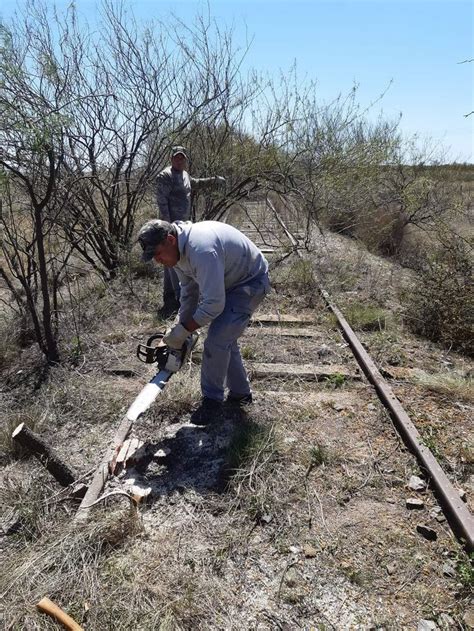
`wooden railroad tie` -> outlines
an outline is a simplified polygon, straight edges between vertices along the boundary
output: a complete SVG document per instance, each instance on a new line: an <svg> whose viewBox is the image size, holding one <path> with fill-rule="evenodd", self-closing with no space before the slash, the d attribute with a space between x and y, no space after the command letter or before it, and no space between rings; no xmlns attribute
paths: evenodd
<svg viewBox="0 0 474 631"><path fill-rule="evenodd" d="M314 324L315 319L314 316L308 315L274 314L254 314L251 321L251 325L279 324L282 325L291 325Z"/></svg>
<svg viewBox="0 0 474 631"><path fill-rule="evenodd" d="M346 366L340 365L293 364L275 363L270 363L248 362L247 364L252 379L271 378L276 377L314 381L333 380L345 379L352 380L358 380L362 379L361 373L356 370L349 370Z"/></svg>
<svg viewBox="0 0 474 631"><path fill-rule="evenodd" d="M290 327L289 328L273 326L263 327L257 327L250 327L246 330L245 335L254 337L263 335L266 336L286 337L303 338L316 338L320 335L317 331L306 328Z"/></svg>

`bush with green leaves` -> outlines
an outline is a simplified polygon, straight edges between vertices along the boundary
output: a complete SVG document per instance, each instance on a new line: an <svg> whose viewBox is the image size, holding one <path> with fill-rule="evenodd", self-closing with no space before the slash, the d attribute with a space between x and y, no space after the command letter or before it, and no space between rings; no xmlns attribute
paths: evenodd
<svg viewBox="0 0 474 631"><path fill-rule="evenodd" d="M414 332L461 351L470 356L474 355L473 318L474 308L472 274L472 254L468 243L460 238L450 237L427 259L418 281L406 295L406 309L405 320Z"/></svg>

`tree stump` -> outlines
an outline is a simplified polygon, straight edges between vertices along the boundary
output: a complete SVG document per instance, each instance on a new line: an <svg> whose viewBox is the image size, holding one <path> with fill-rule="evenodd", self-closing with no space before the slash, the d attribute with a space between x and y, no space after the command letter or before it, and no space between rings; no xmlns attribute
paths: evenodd
<svg viewBox="0 0 474 631"><path fill-rule="evenodd" d="M12 433L12 438L29 451L34 454L60 484L65 487L73 483L78 477L74 470L69 467L45 441L26 426L25 423L21 423Z"/></svg>

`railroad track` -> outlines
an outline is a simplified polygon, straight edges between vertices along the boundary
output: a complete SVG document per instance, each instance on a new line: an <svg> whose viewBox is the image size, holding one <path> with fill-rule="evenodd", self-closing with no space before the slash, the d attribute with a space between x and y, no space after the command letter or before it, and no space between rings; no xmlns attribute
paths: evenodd
<svg viewBox="0 0 474 631"><path fill-rule="evenodd" d="M457 536L469 552L474 551L474 518L461 498L459 491L455 488L429 448L425 445L418 431L393 391L327 291L319 284L319 291L326 305L334 315L359 367L373 387L377 396L390 415L398 432L406 445L417 459L431 485L446 518ZM297 236L298 224L291 220L291 216L282 218L272 204L268 209L266 218L264 205L260 202L247 212L247 220L240 228L261 247L273 247L271 253L277 256L286 238L289 245L294 248L299 257ZM316 381L329 380L336 375L345 379L354 379L354 374L338 366L303 365L273 364L259 365L253 368L253 377L272 376L292 376ZM297 326L304 322L304 318L277 314L256 320L268 324L274 320L277 325L272 329L266 329L265 336L272 335L278 339L283 337L312 338L316 337L315 331L310 328L289 329L284 326L290 324Z"/></svg>

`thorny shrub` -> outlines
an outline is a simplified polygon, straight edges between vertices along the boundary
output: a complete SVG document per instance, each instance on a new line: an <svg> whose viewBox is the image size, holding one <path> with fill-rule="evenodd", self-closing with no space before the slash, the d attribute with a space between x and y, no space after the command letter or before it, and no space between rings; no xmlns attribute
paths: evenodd
<svg viewBox="0 0 474 631"><path fill-rule="evenodd" d="M472 258L466 242L450 238L427 259L418 281L405 295L406 305L405 318L409 326L415 333L423 335L436 342L440 342L459 350L471 357L474 353L474 343L472 313L474 312L472 285Z"/></svg>

